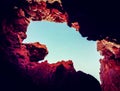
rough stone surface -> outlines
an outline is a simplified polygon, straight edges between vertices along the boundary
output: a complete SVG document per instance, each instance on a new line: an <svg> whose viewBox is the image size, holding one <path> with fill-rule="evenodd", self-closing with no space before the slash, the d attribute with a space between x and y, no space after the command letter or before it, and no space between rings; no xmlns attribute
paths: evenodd
<svg viewBox="0 0 120 91"><path fill-rule="evenodd" d="M101 59L100 58L101 69L100 67L100 72L101 84L103 91L120 91L120 45L104 40L100 41L99 40L97 44L98 46L98 51L100 51L101 55L105 58Z"/></svg>
<svg viewBox="0 0 120 91"><path fill-rule="evenodd" d="M47 49L45 45L41 44L38 42L34 43L25 44L26 48L29 52L30 61L32 62L36 61L37 62L44 59L44 58L48 53Z"/></svg>

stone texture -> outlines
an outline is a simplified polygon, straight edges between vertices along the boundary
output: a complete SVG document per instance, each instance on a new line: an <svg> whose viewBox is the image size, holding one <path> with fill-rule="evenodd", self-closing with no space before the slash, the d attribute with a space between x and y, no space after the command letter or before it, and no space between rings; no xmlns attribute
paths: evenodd
<svg viewBox="0 0 120 91"><path fill-rule="evenodd" d="M47 47L45 45L41 44L38 42L34 43L25 44L26 48L29 52L30 61L32 62L36 61L34 62L37 62L44 59L44 57L48 54Z"/></svg>
<svg viewBox="0 0 120 91"><path fill-rule="evenodd" d="M100 72L101 84L103 91L120 91L120 45L104 40L100 41L98 41L97 46L98 51L100 51L101 55L105 58L101 59L100 58L101 69L100 67Z"/></svg>

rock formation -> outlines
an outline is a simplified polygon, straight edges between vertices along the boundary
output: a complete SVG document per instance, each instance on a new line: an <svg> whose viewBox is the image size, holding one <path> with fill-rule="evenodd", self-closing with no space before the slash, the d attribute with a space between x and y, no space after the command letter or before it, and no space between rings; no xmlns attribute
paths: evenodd
<svg viewBox="0 0 120 91"><path fill-rule="evenodd" d="M101 88L99 83L95 78L90 75L87 74L80 71L76 72L73 66L73 64L71 60L65 61L61 61L53 64L49 64L47 61L39 63L38 62L38 61L43 60L46 55L48 54L48 50L46 46L43 44L38 43L40 42L30 43L22 43L23 41L27 36L26 34L27 28L30 22L30 20L37 21L45 20L53 22L57 22L61 23L66 22L76 29L77 31L79 30L79 26L78 22L74 22L70 23L69 20L67 12L63 9L62 4L60 0L47 0L49 1L43 0L4 0L1 5L0 10L2 13L0 19L0 59L1 57L0 70L1 73L0 78L0 90L3 91L8 91L8 89L12 91L29 91L27 90L34 91L52 91L63 91L67 90L72 91L85 91L89 90L96 91L101 91Z"/></svg>
<svg viewBox="0 0 120 91"><path fill-rule="evenodd" d="M46 91L50 90L55 91L89 91L87 90L94 91L101 91L102 86L102 91L120 91L120 82L119 53L120 55L119 46L120 40L119 35L120 37L119 30L119 15L118 11L120 6L113 2L109 1L109 5L107 1L96 3L95 0L65 0L2 0L0 4L0 13L1 11L0 20L0 73L1 71L0 78L0 91L8 91L8 89L12 91L23 91L27 90L36 91ZM88 40L98 40L98 51L105 57L100 60L101 66L100 73L101 81L101 88L99 82L95 78L87 74L80 71L76 72L74 68L71 60L58 62L54 64L49 64L47 61L39 63L37 62L41 60L48 54L48 50L46 46L37 42L35 43L31 43L25 44L21 42L28 36L26 35L27 27L31 20L36 21L46 20L48 21L61 23L66 22L68 26L73 27L80 32L83 37L87 37ZM98 13L98 23L96 19ZM98 25L98 27L95 26Z"/></svg>
<svg viewBox="0 0 120 91"><path fill-rule="evenodd" d="M103 89L103 91L119 91L120 89L120 45L119 45L115 43L109 42L105 40L101 40L103 41L98 41L97 46L98 44L98 51L100 51L101 55L105 58L101 59L100 58L101 67L100 72L100 76L102 85L101 85Z"/></svg>

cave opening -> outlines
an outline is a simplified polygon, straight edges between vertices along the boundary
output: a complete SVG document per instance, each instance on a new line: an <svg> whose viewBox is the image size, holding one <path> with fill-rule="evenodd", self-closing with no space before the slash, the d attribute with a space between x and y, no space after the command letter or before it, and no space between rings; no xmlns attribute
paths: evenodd
<svg viewBox="0 0 120 91"><path fill-rule="evenodd" d="M44 60L40 60L40 62L46 61L46 59L49 63L53 63L64 60L64 61L71 60L72 60L73 63L75 68L77 71L80 70L92 75L100 81L99 73L99 69L100 65L98 60L101 58L101 57L97 51L96 44L96 42L94 41L88 41L79 34L75 29L68 26L67 25L66 23L58 23L46 21L42 20L44 21L31 21L29 25L28 24L27 33L27 38L23 41L24 43L39 42L46 45L49 52L47 56L46 56Z"/></svg>

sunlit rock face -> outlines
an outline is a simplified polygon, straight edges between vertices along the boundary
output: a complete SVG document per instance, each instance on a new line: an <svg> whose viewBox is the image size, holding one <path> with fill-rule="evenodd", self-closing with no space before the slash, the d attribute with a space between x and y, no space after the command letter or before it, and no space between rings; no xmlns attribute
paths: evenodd
<svg viewBox="0 0 120 91"><path fill-rule="evenodd" d="M100 72L101 84L103 91L120 91L120 45L104 40L100 41L98 41L97 46L98 44L97 48L99 52L100 50L101 55L105 57L102 59L100 59L101 67Z"/></svg>
<svg viewBox="0 0 120 91"><path fill-rule="evenodd" d="M25 38L27 37L26 33L27 27L29 24L31 20L40 20L38 21L45 20L55 22L64 23L62 22L67 22L68 26L76 28L77 31L81 29L81 33L83 28L84 31L83 25L85 27L85 22L80 22L78 18L80 12L78 12L80 8L74 8L76 9L75 11L73 7L72 9L72 4L79 5L78 0L76 2L72 1L69 2L69 6L66 5L66 1L65 0L59 1L61 0L47 0L49 1L43 0L3 0L3 3L1 0L0 9L1 14L0 19L0 59L1 57L0 70L1 73L0 78L0 91L8 91L8 89L12 91L26 91L30 90L39 91L89 91L87 90L94 91L101 91L101 88L99 83L95 78L90 75L87 74L80 71L76 72L74 68L73 64L71 60L58 62L59 63L49 64L47 61L39 63L37 62L41 60L48 54L48 50L46 46L37 42L33 43L26 44L22 43ZM82 20L83 19L87 20L89 17L87 18L79 18ZM92 26L87 28L93 28L94 22ZM70 8L73 13L69 12ZM84 9L83 11L87 9L83 8ZM82 12L86 14L88 13ZM86 23L89 24L87 21Z"/></svg>

